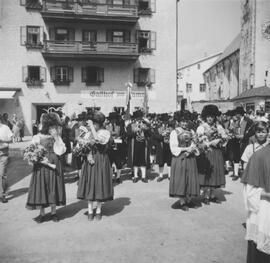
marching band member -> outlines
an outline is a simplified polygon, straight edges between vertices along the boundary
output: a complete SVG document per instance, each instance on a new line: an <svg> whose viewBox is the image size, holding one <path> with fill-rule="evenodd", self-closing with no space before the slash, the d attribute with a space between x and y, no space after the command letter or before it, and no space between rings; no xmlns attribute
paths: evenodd
<svg viewBox="0 0 270 263"><path fill-rule="evenodd" d="M214 189L219 188L225 186L224 160L222 152L220 146L223 141L228 138L222 126L216 122L216 119L219 114L218 108L214 105L206 105L203 109L201 115L204 122L199 126L197 130L197 134L199 138L205 140L209 146L209 150L202 154L198 158L198 167L200 175L200 185L203 189L203 194L204 200L202 201L206 204L209 204L209 201L220 203L220 201L215 197L214 193Z"/></svg>
<svg viewBox="0 0 270 263"><path fill-rule="evenodd" d="M141 110L137 110L133 115L134 121L128 125L127 129L128 143L128 167L133 168L134 175L133 180L134 183L137 183L139 179L138 176L138 168L142 169L141 170L142 176L142 182L147 183L148 181L146 177L146 168L149 167L150 160L149 159L149 147L148 142L150 135L150 129L148 123L143 118L143 113Z"/></svg>
<svg viewBox="0 0 270 263"><path fill-rule="evenodd" d="M158 141L156 153L156 161L159 166L159 175L157 179L157 182L161 182L163 179L164 165L166 164L167 165L168 173L168 178L170 178L170 172L172 156L169 143L170 134L173 129L173 121L169 121L169 115L167 114L162 114L161 117L161 124L159 128L158 126L157 132L155 137Z"/></svg>
<svg viewBox="0 0 270 263"><path fill-rule="evenodd" d="M200 192L199 180L197 167L196 160L196 156L199 152L194 142L195 135L196 135L194 131L189 129L188 124L190 117L190 112L185 110L180 111L175 113L175 119L178 123L176 128L171 132L169 140L170 146L171 151L173 155L171 165L171 176L169 189L169 193L170 197L175 197L179 198L180 206L182 210L186 211L190 210L189 209L188 205L196 206L191 203L191 197L199 196Z"/></svg>

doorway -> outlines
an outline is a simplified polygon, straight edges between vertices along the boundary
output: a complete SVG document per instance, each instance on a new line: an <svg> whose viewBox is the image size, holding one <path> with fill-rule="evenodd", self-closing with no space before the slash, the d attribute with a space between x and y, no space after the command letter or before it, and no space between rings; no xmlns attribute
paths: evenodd
<svg viewBox="0 0 270 263"><path fill-rule="evenodd" d="M54 108L55 110L52 109L52 111L58 113L60 116L61 118L62 113L60 109L58 108L63 107L63 104L43 104L41 105L36 105L36 119L38 123L40 122L40 118L43 113L47 113L45 112L50 108Z"/></svg>

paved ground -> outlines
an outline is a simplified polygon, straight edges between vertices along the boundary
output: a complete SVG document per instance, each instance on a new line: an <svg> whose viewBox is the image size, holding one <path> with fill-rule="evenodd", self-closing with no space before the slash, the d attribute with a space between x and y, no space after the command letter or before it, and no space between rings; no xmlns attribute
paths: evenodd
<svg viewBox="0 0 270 263"><path fill-rule="evenodd" d="M115 187L115 200L105 204L103 210L104 216L101 222L89 222L84 214L86 210L86 203L76 199L77 182L66 184L67 198L67 206L57 210L61 219L59 223L48 222L38 225L31 219L37 216L37 211L30 211L25 209L25 205L30 178L31 168L20 157L18 151L28 143L11 144L11 162L9 166L9 172L11 187L9 204L0 204L0 263L49 262L65 262L122 263L149 263L153 262L162 263L245 263L246 246L242 224L245 217L242 198L242 185L238 182L232 182L230 177L227 177L227 187L218 193L224 201L222 204L213 204L186 212L172 207L176 200L168 197L168 180L158 183L154 180L144 185L141 181L134 185L129 179L120 185Z"/></svg>

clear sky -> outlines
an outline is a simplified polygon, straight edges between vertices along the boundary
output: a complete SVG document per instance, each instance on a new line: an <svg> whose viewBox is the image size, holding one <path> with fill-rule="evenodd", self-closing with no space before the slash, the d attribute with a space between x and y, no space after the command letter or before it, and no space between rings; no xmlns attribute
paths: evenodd
<svg viewBox="0 0 270 263"><path fill-rule="evenodd" d="M241 8L241 4L240 0L180 0L179 5L179 66L187 64L197 59L203 58L205 54L210 55L224 50L237 35L240 31Z"/></svg>

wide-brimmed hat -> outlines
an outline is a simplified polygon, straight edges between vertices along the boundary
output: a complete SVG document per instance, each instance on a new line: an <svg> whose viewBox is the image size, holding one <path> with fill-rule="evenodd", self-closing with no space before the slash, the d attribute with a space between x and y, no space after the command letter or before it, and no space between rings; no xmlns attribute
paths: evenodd
<svg viewBox="0 0 270 263"><path fill-rule="evenodd" d="M204 106L203 111L202 109L201 116L202 118L206 118L208 116L212 116L216 117L220 115L220 112L217 106L212 104L211 104Z"/></svg>
<svg viewBox="0 0 270 263"><path fill-rule="evenodd" d="M120 114L117 112L110 112L108 118L110 120L118 120L120 118Z"/></svg>
<svg viewBox="0 0 270 263"><path fill-rule="evenodd" d="M140 110L138 110L133 113L133 118L142 118L143 116L143 112Z"/></svg>

